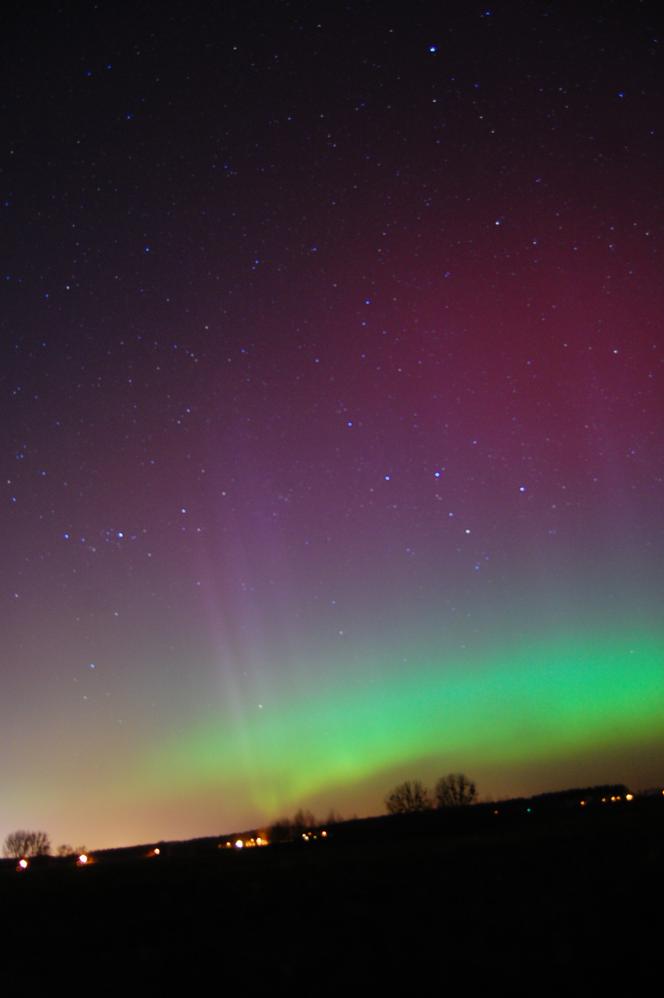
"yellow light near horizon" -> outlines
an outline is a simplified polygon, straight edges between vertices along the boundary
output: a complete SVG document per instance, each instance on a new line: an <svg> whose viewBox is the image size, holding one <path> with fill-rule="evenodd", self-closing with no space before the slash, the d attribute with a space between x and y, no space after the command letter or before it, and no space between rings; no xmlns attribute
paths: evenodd
<svg viewBox="0 0 664 998"><path fill-rule="evenodd" d="M88 862L89 858L87 854L83 853L78 856L77 863L80 866L85 866Z"/></svg>
<svg viewBox="0 0 664 998"><path fill-rule="evenodd" d="M239 849L241 849L245 846L243 840L239 839L235 841L235 847Z"/></svg>
<svg viewBox="0 0 664 998"><path fill-rule="evenodd" d="M630 793L629 793L625 795L625 799L628 801L632 801L634 799L634 795Z"/></svg>
<svg viewBox="0 0 664 998"><path fill-rule="evenodd" d="M155 856L159 856L160 854L160 849L157 847L155 847L153 851L153 855Z"/></svg>
<svg viewBox="0 0 664 998"><path fill-rule="evenodd" d="M23 858L21 858L18 862L18 868L20 868L20 870L27 870L29 863L27 859Z"/></svg>
<svg viewBox="0 0 664 998"><path fill-rule="evenodd" d="M324 831L321 831L321 837L323 837L324 838L328 836L328 832L326 830L322 830Z"/></svg>

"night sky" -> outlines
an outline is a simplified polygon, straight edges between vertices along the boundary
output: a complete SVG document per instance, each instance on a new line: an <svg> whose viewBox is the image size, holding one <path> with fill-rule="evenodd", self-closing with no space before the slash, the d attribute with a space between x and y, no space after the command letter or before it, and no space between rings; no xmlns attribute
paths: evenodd
<svg viewBox="0 0 664 998"><path fill-rule="evenodd" d="M408 3L396 16L374 3L48 3L7 8L1 42L0 264L1 532L0 840L15 827L44 828L58 842L100 847L253 828L304 806L318 813L376 814L394 783L464 771L494 798L611 780L650 787L664 775L664 334L661 21L649 3Z"/></svg>

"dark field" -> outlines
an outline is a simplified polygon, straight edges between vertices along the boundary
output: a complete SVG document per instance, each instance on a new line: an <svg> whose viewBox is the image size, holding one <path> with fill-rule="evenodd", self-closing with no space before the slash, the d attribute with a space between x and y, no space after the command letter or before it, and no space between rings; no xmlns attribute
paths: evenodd
<svg viewBox="0 0 664 998"><path fill-rule="evenodd" d="M69 861L35 862L26 874L15 874L13 864L3 864L0 876L4 920L2 982L18 995L24 985L86 980L93 993L108 984L124 988L187 981L195 994L213 980L217 991L295 988L305 992L358 991L394 985L434 985L438 992L460 978L492 977L525 983L561 974L577 982L616 969L644 976L660 962L664 881L664 800L655 798L590 808L526 814L524 809L496 816L490 808L473 808L469 814L371 820L332 826L328 840L239 851L218 849L216 839L163 846L159 859L145 859L146 851L98 854L96 864L79 870Z"/></svg>

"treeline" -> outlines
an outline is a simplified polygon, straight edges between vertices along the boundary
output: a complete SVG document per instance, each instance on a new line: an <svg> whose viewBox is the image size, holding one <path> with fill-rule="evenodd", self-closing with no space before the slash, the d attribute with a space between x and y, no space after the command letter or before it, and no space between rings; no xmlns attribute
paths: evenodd
<svg viewBox="0 0 664 998"><path fill-rule="evenodd" d="M477 801L477 793L476 784L462 773L451 773L436 782L433 794L418 780L406 781L394 788L385 799L385 805L389 814L402 814L426 811L435 808L463 807L473 804Z"/></svg>

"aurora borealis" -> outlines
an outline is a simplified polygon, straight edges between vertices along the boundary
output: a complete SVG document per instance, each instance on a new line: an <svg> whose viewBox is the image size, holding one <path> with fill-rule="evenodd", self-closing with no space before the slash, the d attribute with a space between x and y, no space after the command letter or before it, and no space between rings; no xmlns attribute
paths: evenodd
<svg viewBox="0 0 664 998"><path fill-rule="evenodd" d="M2 647L0 839L15 828L45 828L53 840L98 847L255 828L297 808L373 815L395 782L465 770L485 796L515 795L605 781L648 787L664 779L664 447L660 16L655 5L520 3L482 5L415 3L393 16L379 4L137 4L122 12L105 2L11 11L2 42L3 145L0 160L2 244Z"/></svg>

